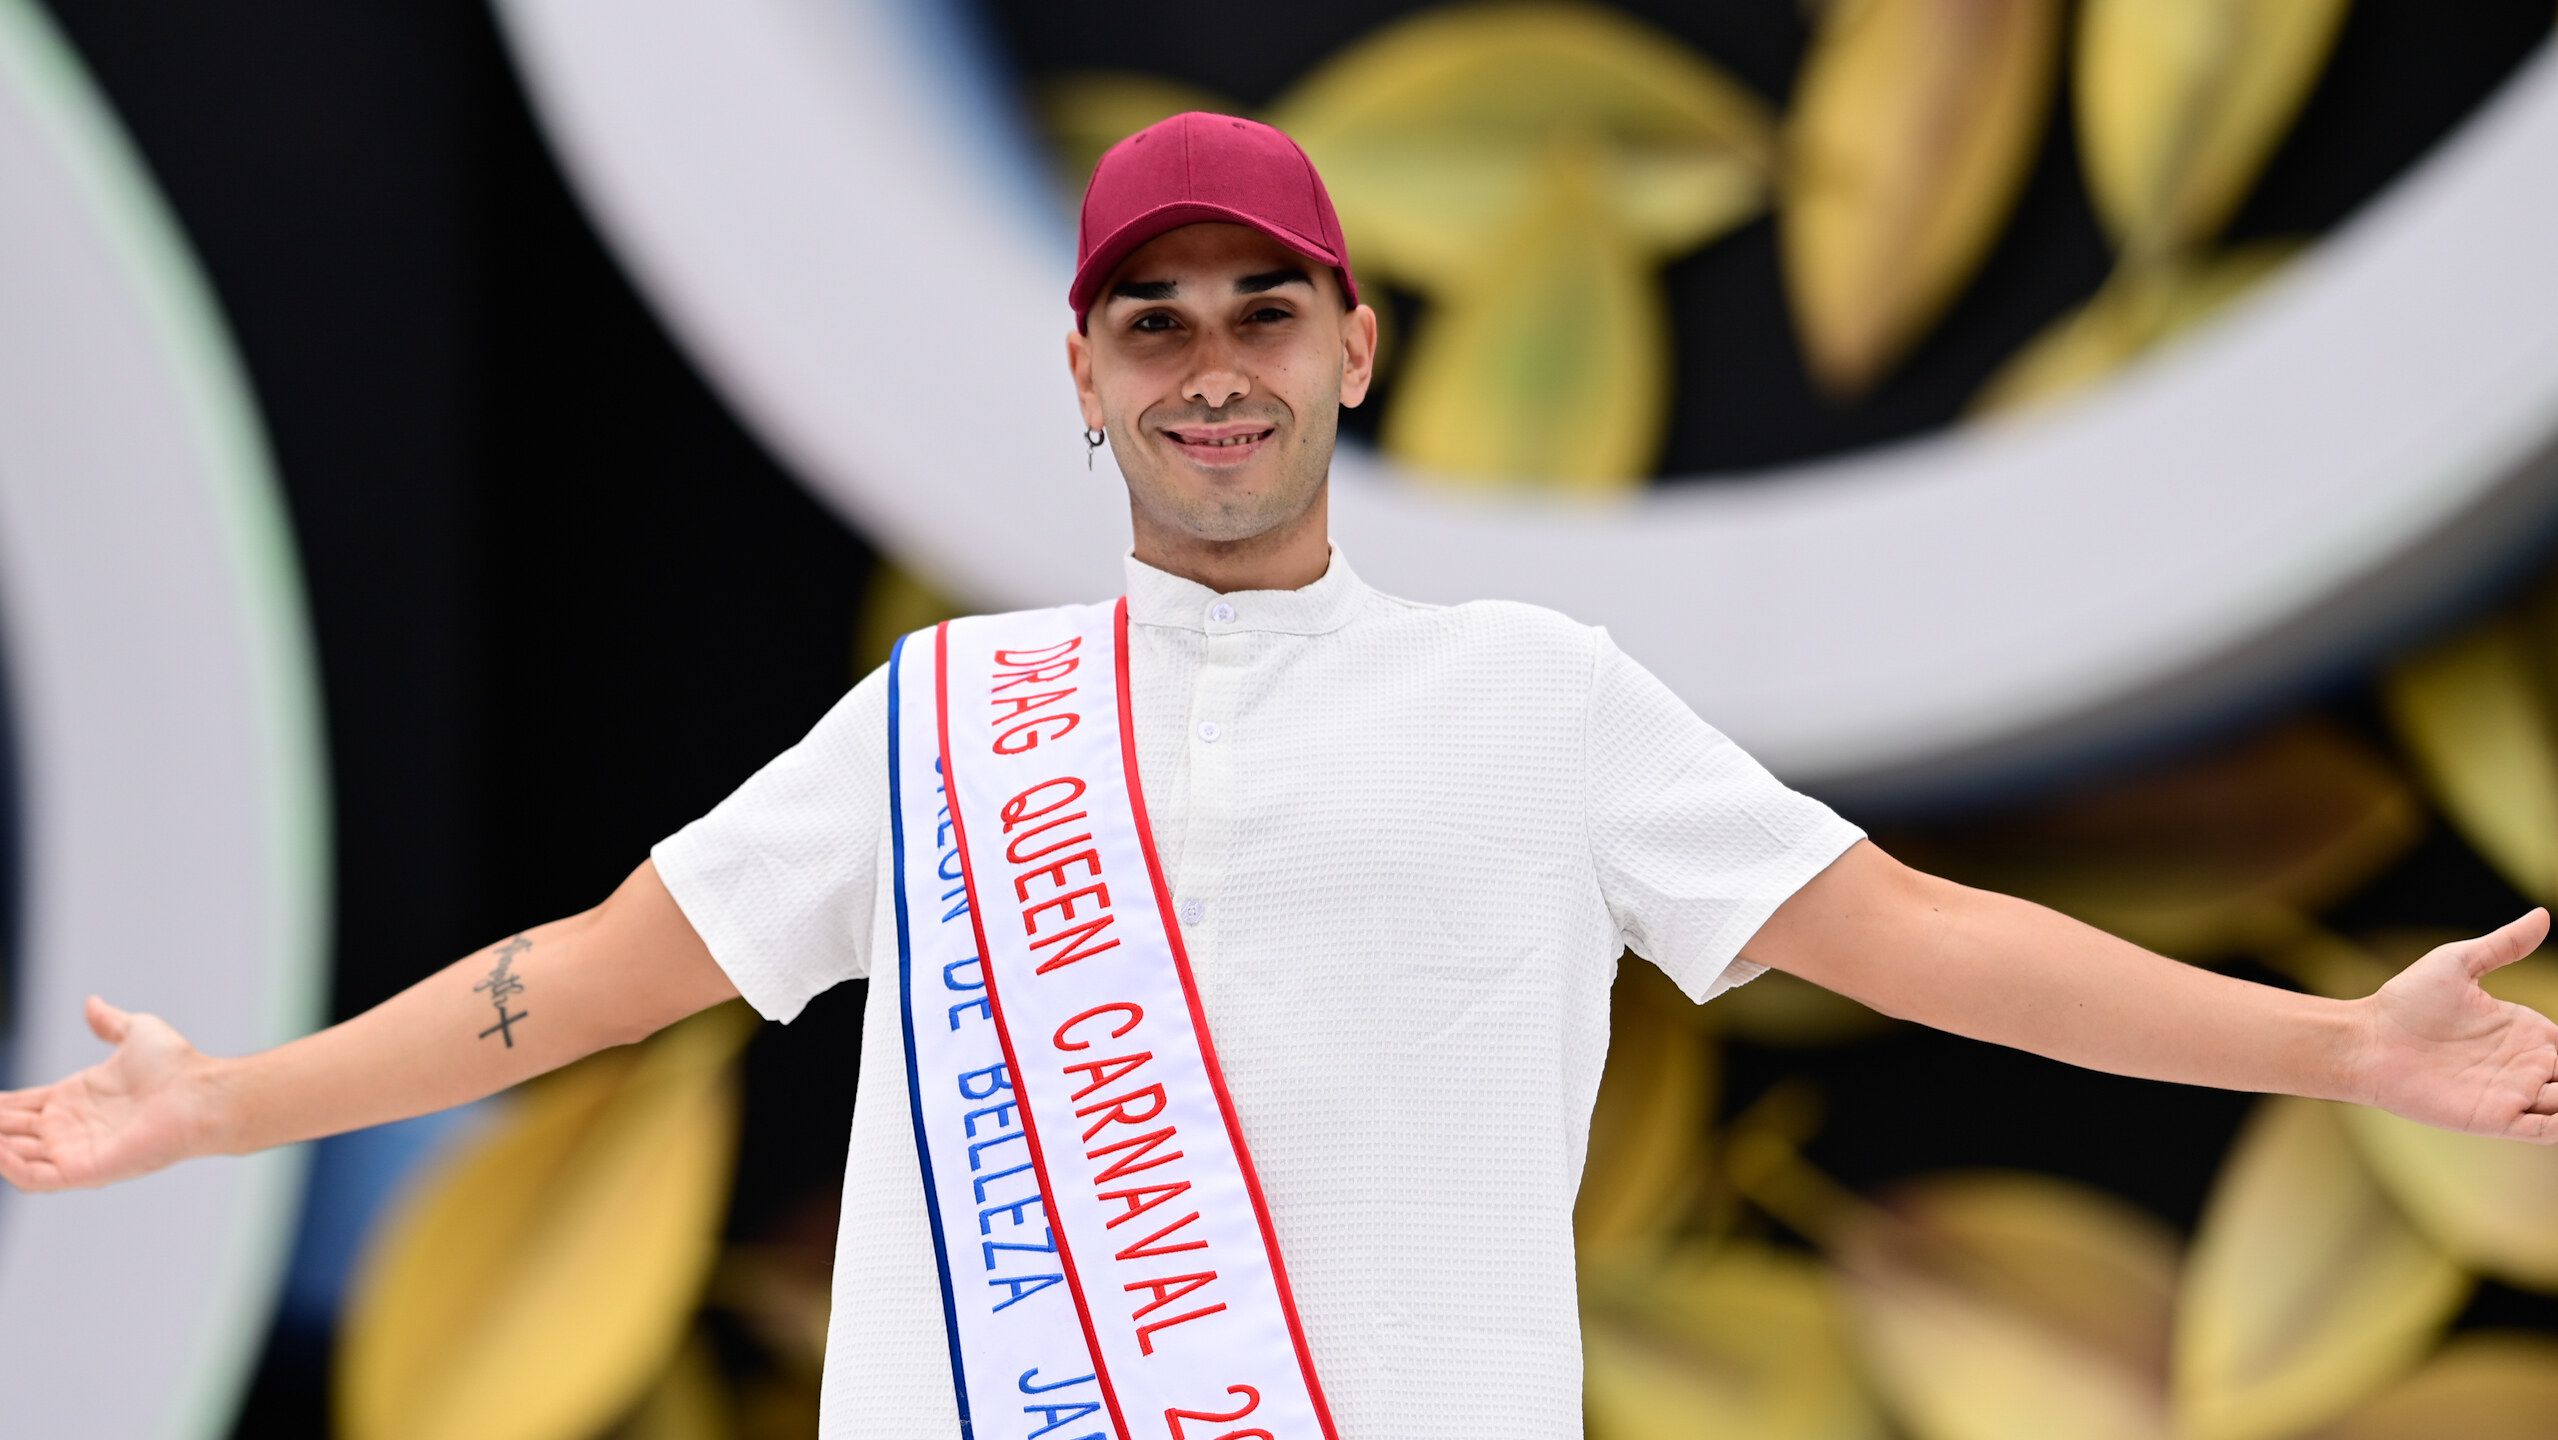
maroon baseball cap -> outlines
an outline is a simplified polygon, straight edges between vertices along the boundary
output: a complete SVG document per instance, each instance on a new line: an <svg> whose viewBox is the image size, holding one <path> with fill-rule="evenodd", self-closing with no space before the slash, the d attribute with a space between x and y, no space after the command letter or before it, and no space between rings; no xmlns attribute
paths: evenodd
<svg viewBox="0 0 2558 1440"><path fill-rule="evenodd" d="M1104 283L1126 257L1154 237L1179 226L1206 220L1251 225L1289 248L1335 269L1350 304L1358 299L1338 218L1314 166L1294 140L1271 126L1240 117L1194 111L1175 115L1142 129L1113 145L1099 160L1082 201L1077 269L1068 296L1081 331Z"/></svg>

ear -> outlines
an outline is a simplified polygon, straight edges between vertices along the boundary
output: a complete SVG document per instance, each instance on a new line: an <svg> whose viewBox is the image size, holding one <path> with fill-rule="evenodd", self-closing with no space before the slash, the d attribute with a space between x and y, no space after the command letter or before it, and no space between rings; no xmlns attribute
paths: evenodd
<svg viewBox="0 0 2558 1440"><path fill-rule="evenodd" d="M1355 407L1363 401L1372 380L1377 347L1378 325L1376 313L1368 304L1361 303L1345 316L1342 331L1344 351L1344 365L1340 401L1345 407Z"/></svg>
<svg viewBox="0 0 2558 1440"><path fill-rule="evenodd" d="M1093 381L1093 358L1091 344L1087 335L1078 330L1070 330L1065 337L1070 371L1077 393L1079 406L1086 429L1106 429L1106 417Z"/></svg>

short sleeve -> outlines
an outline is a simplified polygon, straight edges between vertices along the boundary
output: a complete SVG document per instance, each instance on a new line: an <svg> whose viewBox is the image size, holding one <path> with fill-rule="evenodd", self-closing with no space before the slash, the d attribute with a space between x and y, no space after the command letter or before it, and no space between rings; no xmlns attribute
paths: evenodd
<svg viewBox="0 0 2558 1440"><path fill-rule="evenodd" d="M867 975L879 857L887 821L887 669L877 668L841 697L804 737L771 760L711 809L651 847L659 877L742 996L765 1018L786 1023L817 993L839 982Z"/></svg>
<svg viewBox="0 0 2558 1440"><path fill-rule="evenodd" d="M1773 911L1866 833L1822 802L1785 786L1739 746L1704 721L1652 674L1627 655L1598 627L1585 741L1591 848L1601 890L1627 946L1664 970L1690 998L1702 1002L1766 970L1737 954Z"/></svg>

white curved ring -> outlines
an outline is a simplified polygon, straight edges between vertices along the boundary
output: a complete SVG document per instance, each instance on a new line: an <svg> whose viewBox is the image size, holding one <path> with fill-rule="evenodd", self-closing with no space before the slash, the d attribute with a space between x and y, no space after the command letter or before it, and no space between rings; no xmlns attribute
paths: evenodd
<svg viewBox="0 0 2558 1440"><path fill-rule="evenodd" d="M1373 581L1424 600L1513 595L1603 623L1705 715L1790 780L1877 802L2000 780L2264 704L2404 636L2545 539L2558 489L2546 453L2558 416L2558 203L2545 158L2558 150L2558 55L2545 47L2457 133L2250 305L2084 402L2008 427L1955 431L1729 483L1663 484L1619 504L1468 500L1403 482L1375 454L1345 447L1335 466L1334 530ZM947 7L781 0L502 0L499 9L548 131L619 255L737 409L847 518L972 603L1002 607L1106 594L1114 587L1125 511L1083 475L1062 348L1072 236L1009 101L950 31Z"/></svg>
<svg viewBox="0 0 2558 1440"><path fill-rule="evenodd" d="M21 1087L89 1066L106 1052L80 1018L85 992L167 1016L208 1052L236 1053L277 1043L320 1022L325 951L325 844L318 711L292 548L245 389L206 291L137 163L66 47L27 0L0 0L0 642L19 778L16 974L7 1084ZM229 1433L279 1285L305 1157L298 1148L245 1159L201 1159L109 1189L37 1197L0 1192L0 1355L7 1356L0 1428L10 1434L210 1437Z"/></svg>

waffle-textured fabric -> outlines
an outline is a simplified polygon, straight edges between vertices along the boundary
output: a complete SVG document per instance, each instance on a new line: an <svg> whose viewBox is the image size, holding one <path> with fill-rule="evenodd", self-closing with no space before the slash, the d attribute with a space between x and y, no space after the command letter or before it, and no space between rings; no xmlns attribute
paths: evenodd
<svg viewBox="0 0 2558 1440"><path fill-rule="evenodd" d="M1222 593L1127 557L1130 668L1139 770L1170 893L1322 1384L1343 1440L1581 1436L1581 1371L1571 1217L1608 1036L1609 992L1624 949L1650 959L1699 1002L1763 970L1737 953L1773 909L1865 833L1819 801L1786 787L1593 627L1523 602L1423 605L1373 590L1335 545L1324 576L1302 589ZM871 974L836 1263L822 1403L825 1440L946 1440L959 1434L947 1342L909 1110L899 1017L886 766L885 670L861 679L802 739L652 851L661 879L745 998L765 1017L786 1022L824 987ZM981 1396L978 1434L1015 1434L1019 1397Z"/></svg>

